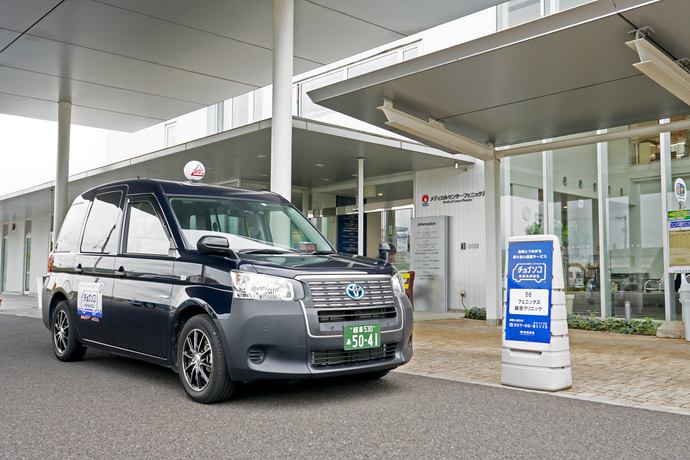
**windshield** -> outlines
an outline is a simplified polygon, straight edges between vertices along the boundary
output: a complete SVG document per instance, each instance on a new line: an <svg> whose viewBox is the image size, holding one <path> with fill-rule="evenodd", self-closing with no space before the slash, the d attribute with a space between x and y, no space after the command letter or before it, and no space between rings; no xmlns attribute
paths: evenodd
<svg viewBox="0 0 690 460"><path fill-rule="evenodd" d="M333 248L304 216L291 206L275 203L234 199L185 197L169 197L170 203L179 223L188 248L195 249L198 240L205 235L222 236L228 239L231 248L237 252L273 253L280 252L304 252L309 253L317 251L333 252Z"/></svg>

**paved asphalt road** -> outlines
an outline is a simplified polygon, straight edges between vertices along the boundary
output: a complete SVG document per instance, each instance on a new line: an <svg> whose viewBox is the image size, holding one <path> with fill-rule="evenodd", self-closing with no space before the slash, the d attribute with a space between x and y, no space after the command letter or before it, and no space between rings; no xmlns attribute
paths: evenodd
<svg viewBox="0 0 690 460"><path fill-rule="evenodd" d="M176 374L164 368L90 349L81 363L61 363L53 356L49 333L39 319L0 314L0 459L96 458L281 458L377 458L516 458L637 459L690 457L690 416L588 402L522 391L395 373L379 381L359 382L350 380L305 382L290 386L275 383L242 385L229 402L208 406L193 403L186 396Z"/></svg>

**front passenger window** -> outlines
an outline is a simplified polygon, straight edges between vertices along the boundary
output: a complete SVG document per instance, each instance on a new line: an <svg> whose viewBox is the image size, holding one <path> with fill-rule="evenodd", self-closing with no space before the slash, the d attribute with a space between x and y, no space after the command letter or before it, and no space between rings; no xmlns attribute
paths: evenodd
<svg viewBox="0 0 690 460"><path fill-rule="evenodd" d="M140 254L163 255L167 256L170 248L170 239L168 231L157 212L152 203L148 201L132 202L129 208L127 231L123 252L128 253Z"/></svg>

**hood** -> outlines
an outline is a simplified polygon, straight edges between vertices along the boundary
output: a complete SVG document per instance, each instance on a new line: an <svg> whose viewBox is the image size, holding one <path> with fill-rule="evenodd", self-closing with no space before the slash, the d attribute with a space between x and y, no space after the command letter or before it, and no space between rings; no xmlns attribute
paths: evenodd
<svg viewBox="0 0 690 460"><path fill-rule="evenodd" d="M308 254L294 254L290 253L277 255L249 254L238 253L241 260L241 265L251 264L257 272L269 275L291 278L302 275L317 274L341 273L347 271L370 274L393 274L393 268L391 264L378 259L373 259L360 256L336 253L312 255Z"/></svg>

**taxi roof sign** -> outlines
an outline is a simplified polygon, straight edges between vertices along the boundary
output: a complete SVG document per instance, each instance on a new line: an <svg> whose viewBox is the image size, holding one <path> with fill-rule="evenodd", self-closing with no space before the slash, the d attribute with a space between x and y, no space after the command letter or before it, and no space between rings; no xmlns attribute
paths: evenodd
<svg viewBox="0 0 690 460"><path fill-rule="evenodd" d="M193 182L197 182L202 180L205 175L205 169L204 165L200 162L196 160L192 160L187 163L184 168L184 173L186 178Z"/></svg>

